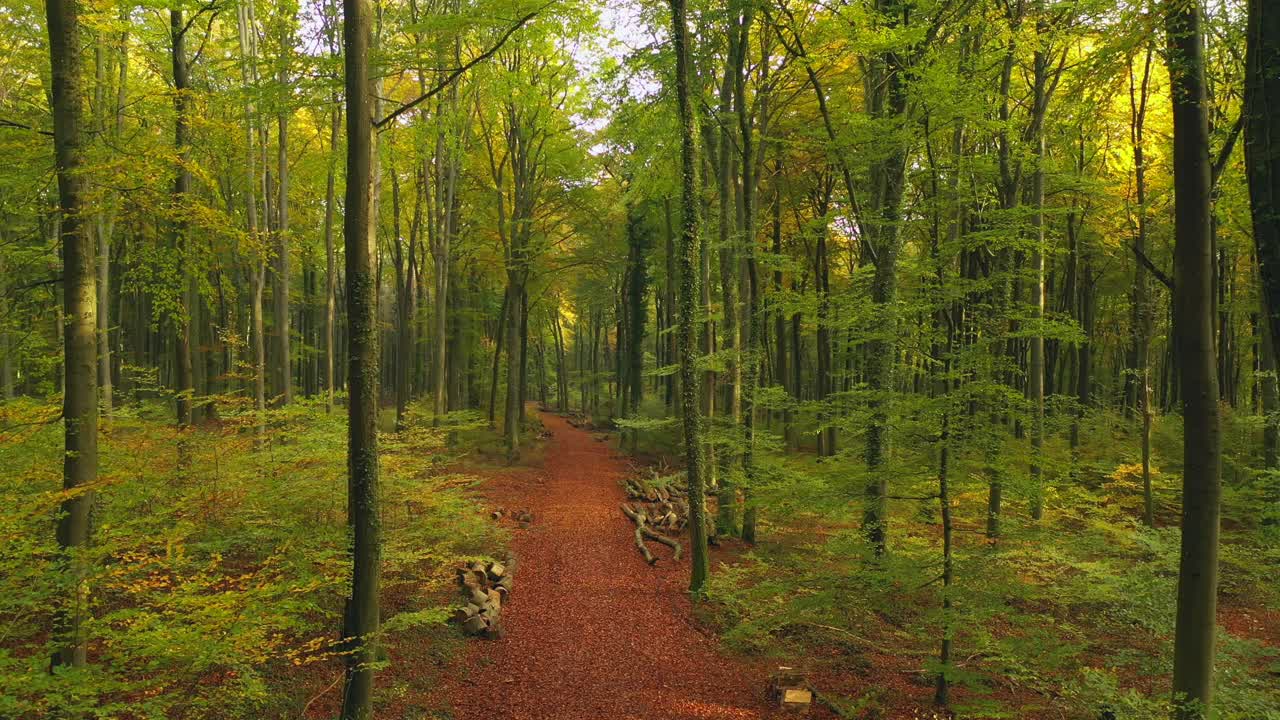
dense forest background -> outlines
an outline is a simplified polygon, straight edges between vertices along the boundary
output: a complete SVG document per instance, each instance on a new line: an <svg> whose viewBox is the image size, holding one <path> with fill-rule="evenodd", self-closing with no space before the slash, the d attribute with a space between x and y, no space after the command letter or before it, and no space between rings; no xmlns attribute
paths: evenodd
<svg viewBox="0 0 1280 720"><path fill-rule="evenodd" d="M835 713L890 718L916 707L968 717L1280 718L1280 407L1274 338L1280 330L1280 14L1272 3L1090 0L688 0L617 2L486 0L3 1L0 19L0 717L299 717L326 691L344 696L343 717L435 717L401 703L407 681L376 683L397 664L381 647L409 638L446 656L462 642L449 618L451 569L461 558L500 557L511 532L492 522L476 485L497 466L538 463L545 437L535 408L572 416L633 456L638 477L683 490L696 618L739 652L809 660Z"/></svg>

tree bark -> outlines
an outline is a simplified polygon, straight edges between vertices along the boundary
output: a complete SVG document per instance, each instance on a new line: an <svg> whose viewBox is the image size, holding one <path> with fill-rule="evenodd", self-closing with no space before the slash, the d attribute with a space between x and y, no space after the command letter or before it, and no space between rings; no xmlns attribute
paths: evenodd
<svg viewBox="0 0 1280 720"><path fill-rule="evenodd" d="M277 116L278 150L277 163L278 185L276 241L273 292L273 309L276 337L276 366L278 402L282 405L288 405L292 399L292 380L289 294L290 290L289 213L289 189L290 177L288 159L288 135L290 110L285 93L284 105ZM289 88L288 65L290 41L290 33L286 32L282 38L280 63L278 78L282 93ZM281 23L289 23L291 19L281 18Z"/></svg>
<svg viewBox="0 0 1280 720"><path fill-rule="evenodd" d="M63 259L64 310L63 418L64 430L63 487L68 496L62 503L57 530L60 569L72 577L70 596L59 598L52 629L56 647L51 666L81 666L85 662L84 622L87 614L86 569L80 551L87 544L90 530L89 510L93 500L93 490L79 491L97 480L98 451L97 447L98 413L96 379L97 347L97 297L93 246L83 221L82 186L82 76L79 7L77 0L48 0L46 6L51 68L55 164L58 183Z"/></svg>
<svg viewBox="0 0 1280 720"><path fill-rule="evenodd" d="M367 720L372 717L374 645L379 625L379 596L381 550L379 508L379 469L377 427L379 350L375 282L376 228L372 222L372 111L374 91L369 74L370 14L368 0L344 0L344 58L347 111L347 148L344 232L348 337L348 521L352 531L352 581L344 615L343 637L349 642L341 716L343 720Z"/></svg>
<svg viewBox="0 0 1280 720"><path fill-rule="evenodd" d="M174 145L179 161L172 195L174 211L180 215L172 221L173 249L178 256L181 287L178 292L181 298L180 309L171 321L175 331L177 402L177 423L180 429L190 427L194 416L193 408L194 392L191 347L191 329L193 308L195 299L190 287L193 283L188 271L186 226L184 202L190 190L189 149L189 72L185 49L185 26L182 10L170 10L172 76L174 87L173 101L175 109ZM185 463L185 453L180 445L180 464Z"/></svg>
<svg viewBox="0 0 1280 720"><path fill-rule="evenodd" d="M690 62L685 0L670 0L673 46L676 57L676 93L681 132L681 199L682 227L678 252L680 283L677 341L680 369L680 385L691 532L691 567L690 592L697 599L703 594L709 571L702 471L701 419L698 404L698 382L695 370L694 324L697 283L694 262L700 235L697 130L690 88Z"/></svg>
<svg viewBox="0 0 1280 720"><path fill-rule="evenodd" d="M335 340L337 283L335 241L333 232L335 209L335 181L339 136L341 128L341 113L337 98L334 98L334 107L331 113L330 136L330 155L326 181L326 204L324 224L324 238L326 263L325 274L325 317L324 326L325 348L325 360L324 375L326 412L332 413L335 401Z"/></svg>
<svg viewBox="0 0 1280 720"><path fill-rule="evenodd" d="M1261 356L1269 374L1263 381L1263 409L1266 414L1265 435L1266 467L1276 469L1280 432L1275 415L1277 409L1276 344L1280 335L1280 122L1276 117L1280 102L1280 9L1267 0L1251 0L1248 4L1245 99L1245 150L1255 247L1259 266L1264 322ZM1280 495L1270 498L1274 506L1280 506Z"/></svg>
<svg viewBox="0 0 1280 720"><path fill-rule="evenodd" d="M1184 427L1184 454L1182 531L1174 651L1173 690L1179 720L1198 720L1211 716L1217 588L1221 445L1212 305L1211 181L1200 10L1198 4L1165 4L1174 137L1175 251L1174 340L1179 365Z"/></svg>

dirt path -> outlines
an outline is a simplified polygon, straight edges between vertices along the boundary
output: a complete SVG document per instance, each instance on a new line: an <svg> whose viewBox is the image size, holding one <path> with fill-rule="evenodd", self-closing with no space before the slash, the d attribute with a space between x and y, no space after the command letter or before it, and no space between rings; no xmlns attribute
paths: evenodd
<svg viewBox="0 0 1280 720"><path fill-rule="evenodd" d="M514 598L503 614L507 637L496 641L475 643L448 695L458 720L500 719L613 720L677 720L689 718L749 719L770 717L765 689L767 669L725 657L710 639L689 623L690 605L684 593L688 577L688 560L672 564L667 548L654 546L662 560L656 568L647 567L634 547L630 523L617 510L624 497L617 481L626 468L607 446L553 414L541 415L552 435L542 469L518 471L491 481L488 491L496 503L532 509L537 520L529 530L516 531L512 549L518 560Z"/></svg>

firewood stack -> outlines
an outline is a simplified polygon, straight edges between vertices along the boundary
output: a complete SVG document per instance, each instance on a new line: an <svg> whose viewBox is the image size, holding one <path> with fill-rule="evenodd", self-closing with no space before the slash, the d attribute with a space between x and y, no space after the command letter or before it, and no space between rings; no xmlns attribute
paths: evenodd
<svg viewBox="0 0 1280 720"><path fill-rule="evenodd" d="M453 618L468 635L482 636L493 639L502 637L503 632L500 620L502 608L509 600L513 585L514 560L505 564L497 561L487 562L477 561L455 569L464 604L454 612Z"/></svg>
<svg viewBox="0 0 1280 720"><path fill-rule="evenodd" d="M777 704L780 710L795 714L806 714L811 706L814 695L804 674L794 668L782 666L771 676L770 685L770 696Z"/></svg>
<svg viewBox="0 0 1280 720"><path fill-rule="evenodd" d="M651 478L631 478L624 481L624 487L630 500L634 501L633 510L645 516L647 525L677 531L681 530L688 524L689 508L687 501L687 488L681 480L662 481L655 473Z"/></svg>
<svg viewBox="0 0 1280 720"><path fill-rule="evenodd" d="M673 560L680 560L683 546L669 534L680 534L689 523L690 510L687 498L687 482L682 475L661 475L659 470L649 469L646 477L633 477L621 481L630 503L624 503L621 507L622 512L635 524L635 545L648 564L653 565L657 563L657 559L647 547L645 540L652 540L673 548ZM719 545L715 530L714 516L712 512L704 513L708 544Z"/></svg>

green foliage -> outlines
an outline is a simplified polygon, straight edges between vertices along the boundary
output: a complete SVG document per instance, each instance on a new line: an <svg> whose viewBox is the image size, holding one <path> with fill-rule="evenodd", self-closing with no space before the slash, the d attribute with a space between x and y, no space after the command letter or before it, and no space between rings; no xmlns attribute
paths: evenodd
<svg viewBox="0 0 1280 720"><path fill-rule="evenodd" d="M95 488L93 545L87 550L90 665L48 676L50 608L68 590L55 562L53 523L61 493L58 473L61 436L54 408L22 401L0 407L0 463L11 470L1 479L0 574L5 580L0 605L0 716L42 716L54 708L91 717L115 717L127 711L138 717L261 717L295 713L317 688L304 667L333 661L335 633L350 571L345 520L345 416L304 401L272 414L271 426L280 428L262 451L254 452L251 419L229 411L221 422L192 431L190 468L178 469L175 430L147 418L149 406L117 413L103 439L101 479ZM444 470L465 448L446 449L444 433L418 422L403 433L383 436L384 616L386 642L410 637L439 642L453 633L442 625L451 602L449 568L460 557L495 552L501 539L468 494L473 478Z"/></svg>

